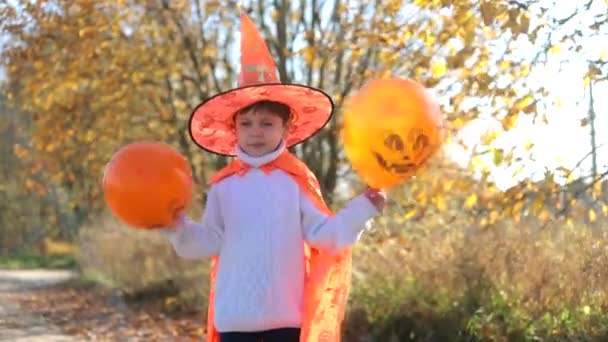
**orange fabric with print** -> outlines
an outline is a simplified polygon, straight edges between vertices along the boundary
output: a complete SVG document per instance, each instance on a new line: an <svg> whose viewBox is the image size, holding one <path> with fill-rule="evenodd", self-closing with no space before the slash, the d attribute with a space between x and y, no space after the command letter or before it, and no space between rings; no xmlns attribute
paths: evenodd
<svg viewBox="0 0 608 342"><path fill-rule="evenodd" d="M348 247L335 256L305 244L306 277L304 291L304 303L300 342L339 342L341 334L341 324L343 320L350 283L351 269L351 251ZM324 202L317 179L304 163L286 150L276 160L260 167L264 172L268 173L275 169L279 169L287 173L309 197L316 207L330 216L334 215ZM207 342L220 342L219 334L215 329L213 322L214 318L215 285L218 261L218 256L214 256L211 261L210 286L207 326ZM237 159L221 170L208 183L213 184L233 174L244 175L251 167Z"/></svg>

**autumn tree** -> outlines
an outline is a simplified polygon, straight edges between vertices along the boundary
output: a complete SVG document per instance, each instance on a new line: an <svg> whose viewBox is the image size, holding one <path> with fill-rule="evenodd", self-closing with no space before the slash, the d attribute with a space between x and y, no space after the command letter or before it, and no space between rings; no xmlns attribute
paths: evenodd
<svg viewBox="0 0 608 342"><path fill-rule="evenodd" d="M122 1L104 4L88 0L44 1L21 4L19 9L4 5L0 11L4 30L13 40L2 53L8 79L7 92L21 119L30 122L31 139L15 147L33 156L42 167L29 171L29 179L36 179L35 170L48 175L43 185L61 188L79 222L103 208L99 184L104 166L114 151L128 142L145 139L162 140L175 146L190 159L202 195L208 175L225 163L226 159L201 152L189 141L187 126L189 115L194 106L212 95L235 86L237 63L238 4L234 1ZM578 53L582 37L605 33L605 13L585 22L584 32L568 23L579 23L602 3L598 0L579 5L568 18L555 18L550 6L540 1L330 1L311 0L298 2L276 0L245 3L241 10L247 11L263 32L276 61L281 81L307 84L324 89L333 96L337 109L335 119L316 137L295 149L312 167L330 201L340 181L357 180L342 152L340 136L342 104L368 79L382 77L414 78L429 87L440 101L447 123L448 143L459 144L458 131L477 120L498 121L500 129L488 132L476 146L464 146L471 153L470 169L480 173L481 181L462 198L470 207L486 205L481 200L496 190L489 177L491 168L482 166L474 156L490 156L495 168L527 162L513 151L494 147L497 138L515 127L522 114L547 121L543 98L548 94L544 86L529 81L531 75L560 49ZM405 197L398 191L424 193L426 204L444 208L446 185L439 186L448 169L461 174L456 165L444 159L443 166L396 190L395 199ZM605 57L596 57L589 78L606 78ZM493 217L513 206L514 198L502 195L504 204L488 211Z"/></svg>

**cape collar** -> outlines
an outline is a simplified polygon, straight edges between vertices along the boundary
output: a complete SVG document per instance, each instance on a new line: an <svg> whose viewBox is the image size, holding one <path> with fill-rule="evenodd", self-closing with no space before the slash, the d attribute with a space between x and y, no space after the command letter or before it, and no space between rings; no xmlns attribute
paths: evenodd
<svg viewBox="0 0 608 342"><path fill-rule="evenodd" d="M285 141L283 139L277 149L267 154L258 157L250 156L239 147L236 148L236 155L239 160L248 165L255 168L259 168L261 166L269 163L275 160L285 151L286 147Z"/></svg>

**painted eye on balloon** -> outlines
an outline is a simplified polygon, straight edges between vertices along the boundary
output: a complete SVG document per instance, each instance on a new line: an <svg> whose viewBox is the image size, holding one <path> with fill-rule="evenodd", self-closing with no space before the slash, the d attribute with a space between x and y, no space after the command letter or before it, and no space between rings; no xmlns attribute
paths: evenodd
<svg viewBox="0 0 608 342"><path fill-rule="evenodd" d="M430 142L428 136L427 136L424 134L419 134L414 141L413 148L416 151L426 148L430 146Z"/></svg>
<svg viewBox="0 0 608 342"><path fill-rule="evenodd" d="M429 136L421 129L417 128L412 128L408 134L408 139L407 137L408 142L412 144L412 150L416 152L420 152L420 151L430 147L431 143Z"/></svg>
<svg viewBox="0 0 608 342"><path fill-rule="evenodd" d="M392 150L399 151L403 151L404 147L404 143L401 137L395 133L391 133L386 137L384 141L384 145L388 148Z"/></svg>

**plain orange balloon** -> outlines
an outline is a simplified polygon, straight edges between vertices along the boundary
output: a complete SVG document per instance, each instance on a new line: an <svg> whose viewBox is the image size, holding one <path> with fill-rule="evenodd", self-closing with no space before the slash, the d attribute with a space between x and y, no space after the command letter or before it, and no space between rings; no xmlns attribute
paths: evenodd
<svg viewBox="0 0 608 342"><path fill-rule="evenodd" d="M191 204L193 182L191 168L186 158L170 146L160 142L140 142L127 145L115 153L106 167L103 178L103 188L105 201L116 217L130 226L141 229L151 229L168 226L172 223L177 213L186 209Z"/></svg>
<svg viewBox="0 0 608 342"><path fill-rule="evenodd" d="M368 83L350 98L345 107L344 115L343 142L346 155L361 178L371 187L379 189L386 189L405 182L418 171L440 147L443 141L443 123L438 103L433 100L426 88L419 83L408 79L378 79Z"/></svg>

